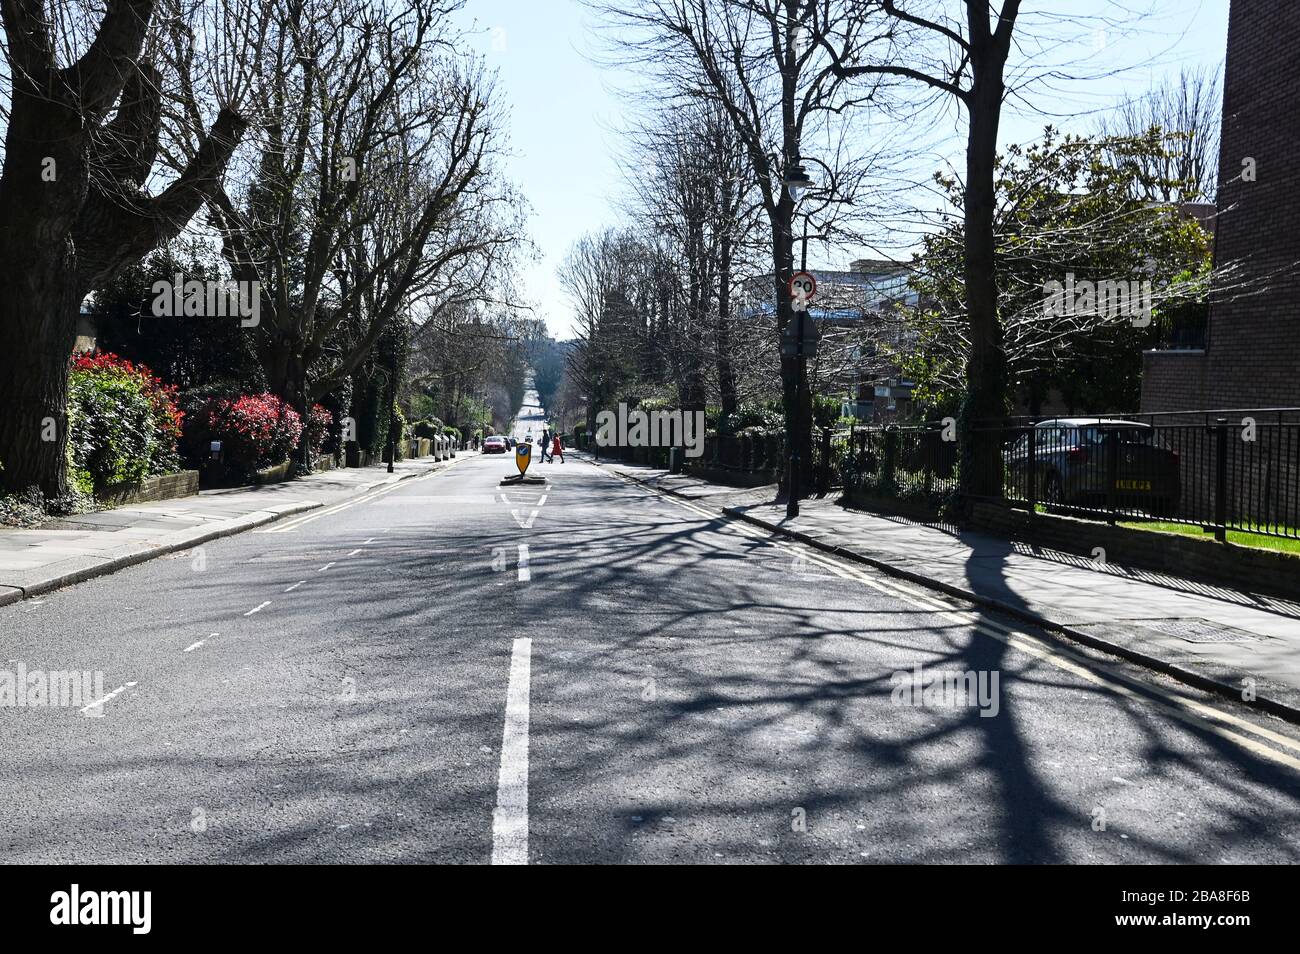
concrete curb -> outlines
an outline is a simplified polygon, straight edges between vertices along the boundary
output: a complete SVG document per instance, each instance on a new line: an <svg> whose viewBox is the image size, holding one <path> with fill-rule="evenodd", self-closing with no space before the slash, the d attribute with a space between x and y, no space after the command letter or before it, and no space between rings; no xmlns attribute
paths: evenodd
<svg viewBox="0 0 1300 954"><path fill-rule="evenodd" d="M10 592L0 593L0 607L58 589L112 573L175 552L192 548L213 540L238 534L285 518L325 507L326 503L310 501L287 506L280 511L256 511L184 539L154 545L140 551L111 559L95 565L44 579L22 588L0 583ZM359 486L355 492L329 505L333 506L366 493L381 485L398 482L436 472L446 467L438 466L425 471L400 475L396 481L378 480Z"/></svg>
<svg viewBox="0 0 1300 954"><path fill-rule="evenodd" d="M1300 708L1257 691L1255 699L1248 701L1242 698L1240 686L1196 672L1180 665L1101 638L1056 621L1030 610L908 570L844 547L826 543L808 534L786 528L743 512L736 507L721 507L721 516L740 520L840 557L870 566L884 573L974 604L993 609L1070 640L1164 674L1186 685L1221 696L1300 726ZM631 473L614 472L618 475L650 488L699 505L707 503L666 487L657 486Z"/></svg>

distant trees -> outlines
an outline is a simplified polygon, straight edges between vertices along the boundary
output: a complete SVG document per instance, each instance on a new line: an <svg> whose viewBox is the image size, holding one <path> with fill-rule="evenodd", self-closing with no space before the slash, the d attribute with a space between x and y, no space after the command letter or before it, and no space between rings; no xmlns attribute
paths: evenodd
<svg viewBox="0 0 1300 954"><path fill-rule="evenodd" d="M549 408L553 405L563 381L567 363L568 347L553 340L542 331L529 343L528 360L534 372L534 386L538 393L539 399L544 408Z"/></svg>
<svg viewBox="0 0 1300 954"><path fill-rule="evenodd" d="M528 362L541 332L534 321L517 316L506 310L492 309L477 303L445 308L413 330L403 401L417 417L433 416L447 425L470 431L481 426L504 429L521 405Z"/></svg>
<svg viewBox="0 0 1300 954"><path fill-rule="evenodd" d="M668 282L652 344L677 392L677 403L686 408L703 408L710 399L717 400L723 420L737 409L737 331L734 327L734 302L740 280L747 276L758 252L760 237L757 197L745 147L722 108L714 102L703 100L657 111L636 134L630 179L633 195L629 211L654 237L651 241L676 280Z"/></svg>
<svg viewBox="0 0 1300 954"><path fill-rule="evenodd" d="M1222 102L1217 74L1204 70L1183 70L1179 73L1177 81L1156 87L1143 96L1128 100L1100 126L1102 134L1115 141L1140 140L1153 132L1167 137L1167 147L1138 154L1115 152L1110 161L1142 162L1144 190L1140 197L1164 202L1215 201Z"/></svg>
<svg viewBox="0 0 1300 954"><path fill-rule="evenodd" d="M588 427L594 430L595 413L630 394L647 362L643 361L649 350L649 333L654 321L651 313L668 281L660 262L657 269L653 250L632 230L610 230L579 238L561 266L559 276L572 302L578 340L568 362L576 383L588 396Z"/></svg>

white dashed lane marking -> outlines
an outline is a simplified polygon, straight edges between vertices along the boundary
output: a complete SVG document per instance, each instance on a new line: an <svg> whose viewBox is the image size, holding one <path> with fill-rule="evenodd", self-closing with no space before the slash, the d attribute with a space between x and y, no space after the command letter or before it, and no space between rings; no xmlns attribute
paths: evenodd
<svg viewBox="0 0 1300 954"><path fill-rule="evenodd" d="M103 716L103 705L128 689L133 688L138 684L134 681L131 681L104 696L79 710L82 714L94 718Z"/></svg>
<svg viewBox="0 0 1300 954"><path fill-rule="evenodd" d="M527 865L528 861L529 821L529 709L531 642L530 638L517 638L513 642L498 783L497 806L493 813L493 840L492 863Z"/></svg>
<svg viewBox="0 0 1300 954"><path fill-rule="evenodd" d="M206 638L197 641L183 650L184 653L189 653L201 647L206 644L207 640L219 636L219 633L212 633Z"/></svg>

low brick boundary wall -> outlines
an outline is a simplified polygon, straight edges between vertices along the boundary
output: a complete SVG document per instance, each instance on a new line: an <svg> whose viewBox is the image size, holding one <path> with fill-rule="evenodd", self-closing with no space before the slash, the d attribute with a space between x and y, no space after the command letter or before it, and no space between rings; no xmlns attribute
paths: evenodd
<svg viewBox="0 0 1300 954"><path fill-rule="evenodd" d="M287 460L279 464L256 471L253 478L256 485L260 485L285 481L289 479L289 475L292 469L292 462Z"/></svg>
<svg viewBox="0 0 1300 954"><path fill-rule="evenodd" d="M779 477L777 472L733 470L693 466L688 466L684 471L691 476L722 485L746 488L763 486L777 482Z"/></svg>
<svg viewBox="0 0 1300 954"><path fill-rule="evenodd" d="M1155 531L1139 530L1063 516L1035 513L981 500L971 504L966 524L975 529L987 530L1006 537L1092 558L1094 549L1101 546L1108 562L1240 587L1244 584L1253 590L1289 599L1300 599L1300 555L1284 552L1215 542L1208 533L1205 539Z"/></svg>
<svg viewBox="0 0 1300 954"><path fill-rule="evenodd" d="M96 492L95 497L99 502L114 506L173 499L197 494L199 489L199 472L195 470L187 470L172 474L150 477L137 484L119 484L110 486Z"/></svg>
<svg viewBox="0 0 1300 954"><path fill-rule="evenodd" d="M838 502L848 507L884 514L900 516L922 523L932 523L941 522L936 509L925 503L920 501L875 496L858 491L845 491Z"/></svg>

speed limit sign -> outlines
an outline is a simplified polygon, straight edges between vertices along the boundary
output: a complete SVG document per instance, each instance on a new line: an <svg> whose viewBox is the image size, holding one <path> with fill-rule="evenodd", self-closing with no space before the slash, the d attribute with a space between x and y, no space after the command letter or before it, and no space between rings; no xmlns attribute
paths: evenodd
<svg viewBox="0 0 1300 954"><path fill-rule="evenodd" d="M814 276L805 270L793 274L790 279L789 284L790 295L793 302L806 305L814 297L816 290L816 282Z"/></svg>

